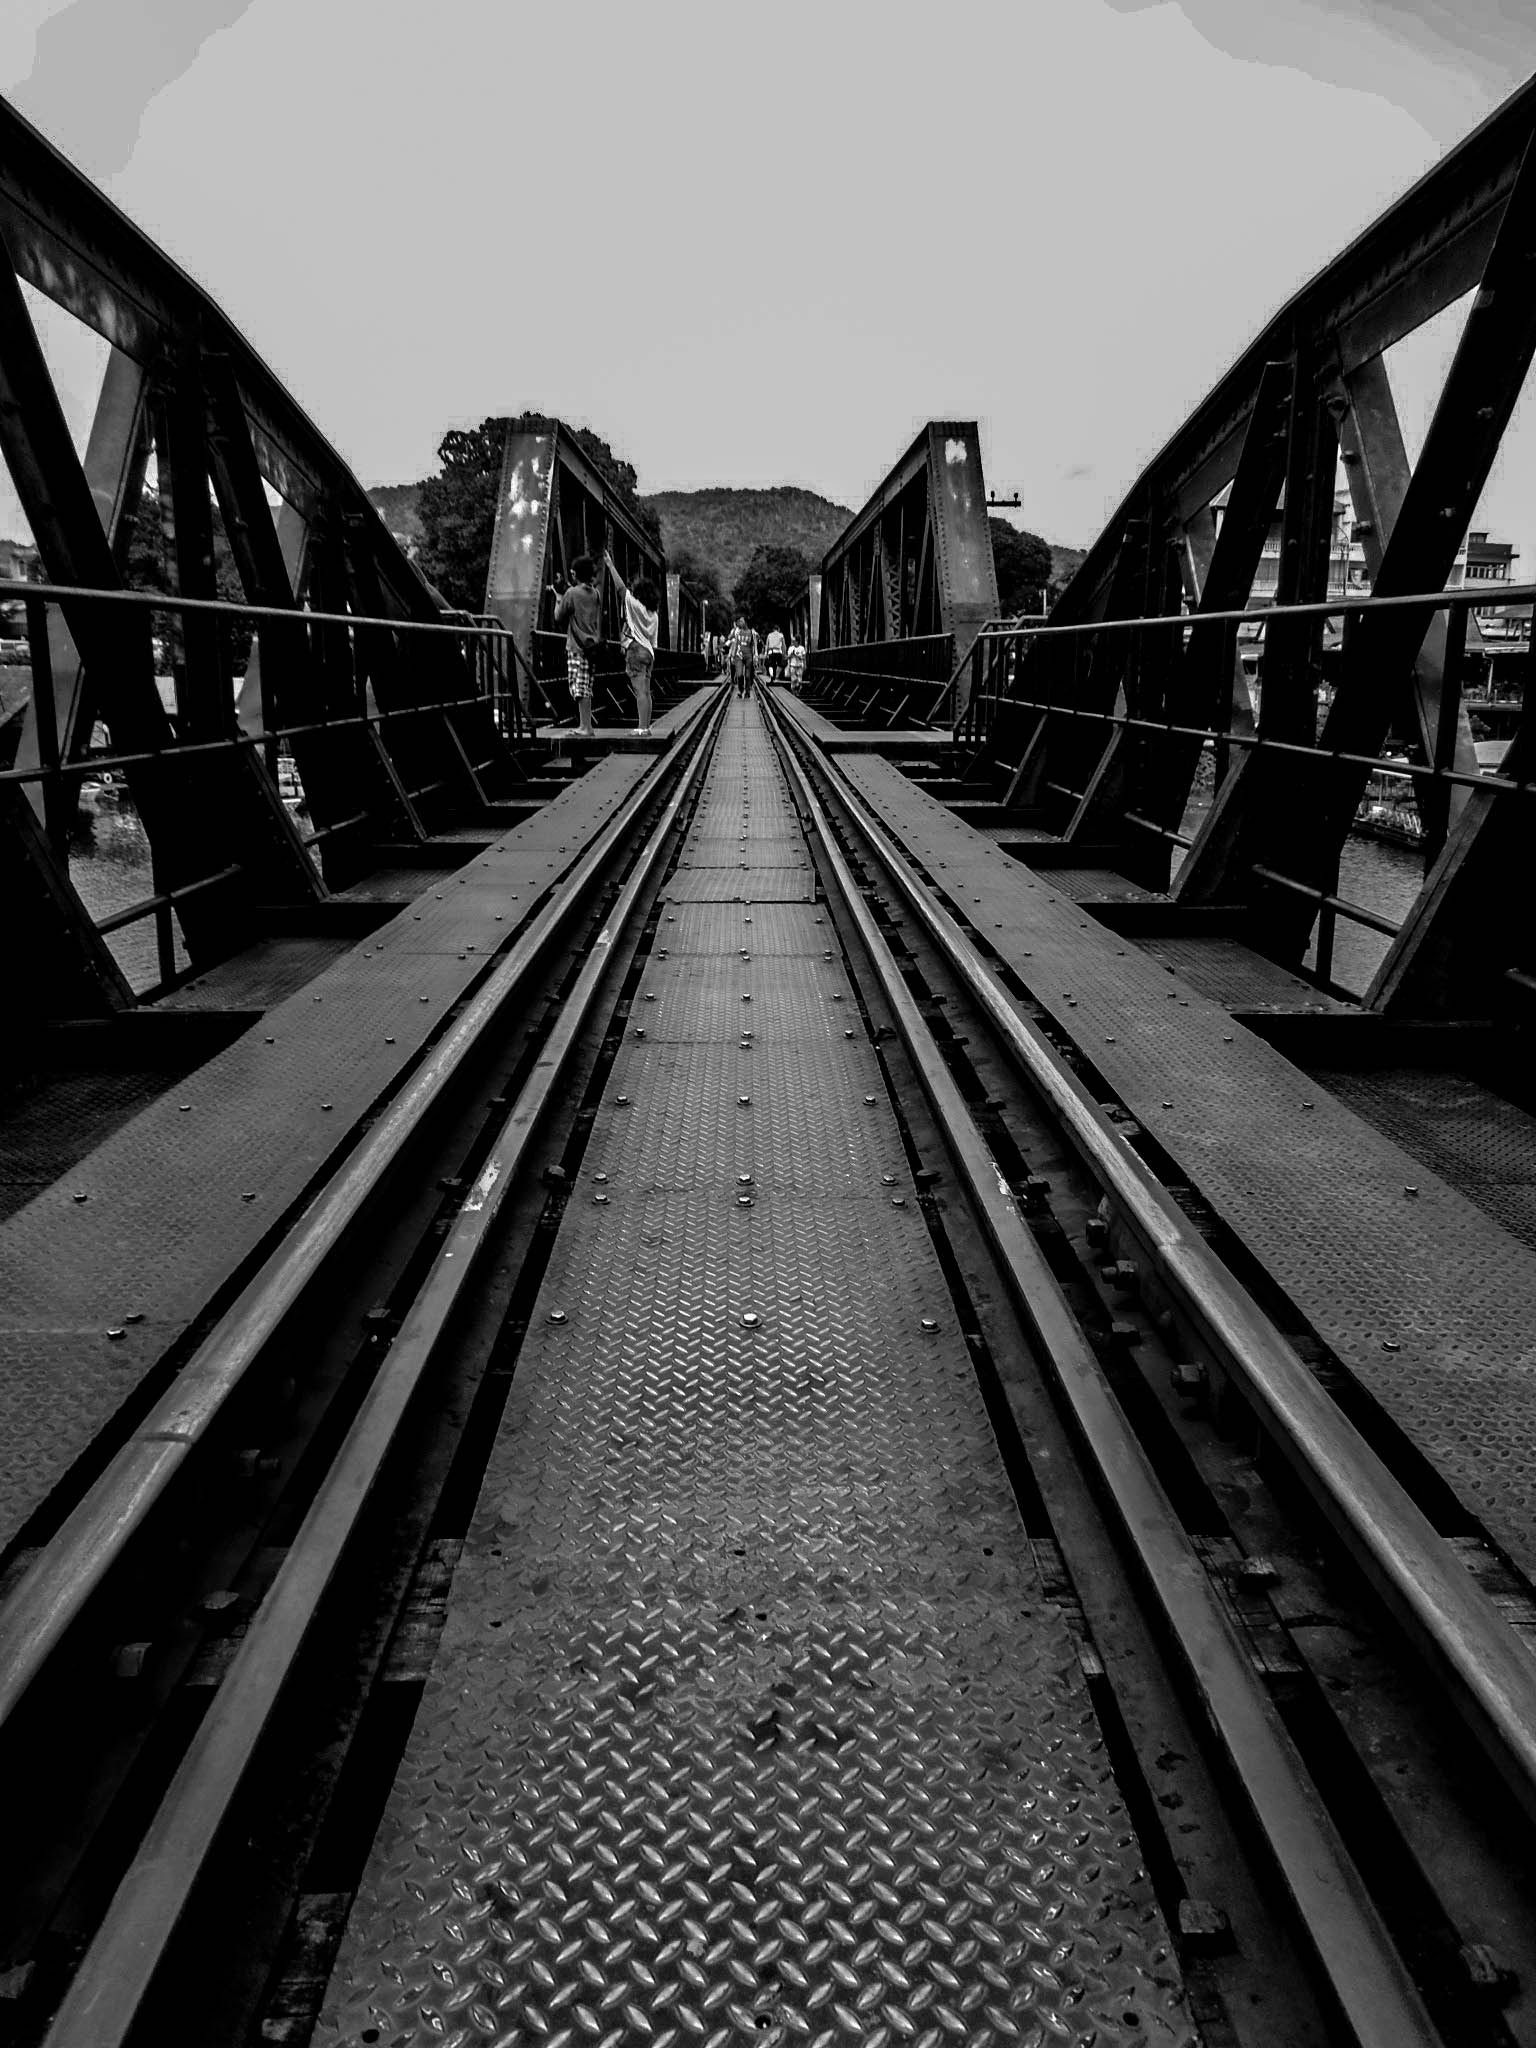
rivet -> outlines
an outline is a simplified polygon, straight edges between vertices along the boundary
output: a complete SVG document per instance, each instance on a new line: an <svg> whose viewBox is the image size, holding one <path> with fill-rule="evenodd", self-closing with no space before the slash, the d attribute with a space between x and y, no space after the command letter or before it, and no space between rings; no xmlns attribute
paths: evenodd
<svg viewBox="0 0 1536 2048"><path fill-rule="evenodd" d="M140 1311L125 1312L124 1319L125 1324L134 1325L144 1321L144 1313Z"/></svg>
<svg viewBox="0 0 1536 2048"><path fill-rule="evenodd" d="M127 1333L121 1325L107 1328L106 1335L109 1340L118 1341L123 1339Z"/></svg>
<svg viewBox="0 0 1536 2048"><path fill-rule="evenodd" d="M256 1195L255 1191L243 1191L241 1197L242 1201L247 1202L252 1202L256 1199Z"/></svg>
<svg viewBox="0 0 1536 2048"><path fill-rule="evenodd" d="M1170 1099L1162 1099L1161 1103L1161 1107L1165 1109L1170 1109L1174 1106Z"/></svg>
<svg viewBox="0 0 1536 2048"><path fill-rule="evenodd" d="M333 1106L331 1102L327 1101L321 1103L320 1107L322 1111L330 1111Z"/></svg>
<svg viewBox="0 0 1536 2048"><path fill-rule="evenodd" d="M264 1044L271 1045L275 1043L275 1036L266 1036L264 1040Z"/></svg>
<svg viewBox="0 0 1536 2048"><path fill-rule="evenodd" d="M1416 1197L1419 1192L1419 1186L1412 1184L1405 1184L1404 1189L1405 1196Z"/></svg>
<svg viewBox="0 0 1536 2048"><path fill-rule="evenodd" d="M628 1106L630 1102L630 1097L624 1093L616 1097L616 1102L618 1106Z"/></svg>
<svg viewBox="0 0 1536 2048"><path fill-rule="evenodd" d="M760 1324L761 1318L757 1313L748 1311L741 1316L741 1322L744 1327L755 1328Z"/></svg>
<svg viewBox="0 0 1536 2048"><path fill-rule="evenodd" d="M750 1096L743 1094L738 1097L738 1104L741 1106L749 1106L751 1101Z"/></svg>
<svg viewBox="0 0 1536 2048"><path fill-rule="evenodd" d="M741 998L742 1002L749 1002L753 999L749 992L743 992Z"/></svg>
<svg viewBox="0 0 1536 2048"><path fill-rule="evenodd" d="M754 1198L749 1194L742 1194L737 1197L737 1205L743 1207L750 1207L754 1205Z"/></svg>
<svg viewBox="0 0 1536 2048"><path fill-rule="evenodd" d="M936 1333L939 1326L935 1318L925 1316L920 1319L920 1328L927 1333Z"/></svg>
<svg viewBox="0 0 1536 2048"><path fill-rule="evenodd" d="M906 1197L902 1194L896 1194L891 1197L892 1206L901 1207L906 1205Z"/></svg>
<svg viewBox="0 0 1536 2048"><path fill-rule="evenodd" d="M1223 1042L1229 1044L1234 1042L1234 1034L1223 1034Z"/></svg>
<svg viewBox="0 0 1536 2048"><path fill-rule="evenodd" d="M423 1004L425 1004L429 1001L429 997L424 994L419 997L419 1001Z"/></svg>
<svg viewBox="0 0 1536 2048"><path fill-rule="evenodd" d="M855 1035L853 1028L847 1028L844 1032L845 1039L852 1039Z"/></svg>
<svg viewBox="0 0 1536 2048"><path fill-rule="evenodd" d="M185 1113L190 1111L192 1105L187 1102L181 1102L178 1106L180 1112Z"/></svg>
<svg viewBox="0 0 1536 2048"><path fill-rule="evenodd" d="M842 993L835 991L832 995L831 1000L835 1002L840 1002L844 1000Z"/></svg>
<svg viewBox="0 0 1536 2048"><path fill-rule="evenodd" d="M1112 1035L1106 1035L1104 1042L1105 1044L1112 1045L1116 1043L1116 1038Z"/></svg>
<svg viewBox="0 0 1536 2048"><path fill-rule="evenodd" d="M1315 1107L1314 1102L1310 1100L1304 1100L1300 1106L1303 1111L1310 1111Z"/></svg>
<svg viewBox="0 0 1536 2048"><path fill-rule="evenodd" d="M635 1027L632 1034L635 1039L642 1040L646 1037L646 1032L644 1027Z"/></svg>
<svg viewBox="0 0 1536 2048"><path fill-rule="evenodd" d="M866 1094L863 1099L866 1106L873 1106L877 1098L871 1094Z"/></svg>
<svg viewBox="0 0 1536 2048"><path fill-rule="evenodd" d="M594 1204L600 1205L604 1205L608 1203L610 1199L606 1193L600 1192L593 1196Z"/></svg>
<svg viewBox="0 0 1536 2048"><path fill-rule="evenodd" d="M548 1321L553 1324L564 1324L567 1320L566 1312L560 1309L554 1309L549 1312Z"/></svg>
<svg viewBox="0 0 1536 2048"><path fill-rule="evenodd" d="M84 1191L75 1191L72 1196L73 1201L78 1204L84 1204L89 1198L88 1192Z"/></svg>
<svg viewBox="0 0 1536 2048"><path fill-rule="evenodd" d="M649 1002L654 1002L656 998L655 994L647 992L644 996L644 1001Z"/></svg>
<svg viewBox="0 0 1536 2048"><path fill-rule="evenodd" d="M384 1041L385 1045L392 1045L396 1043L396 1039L394 1035L386 1035Z"/></svg>
<svg viewBox="0 0 1536 2048"><path fill-rule="evenodd" d="M594 1182L598 1184L607 1184L609 1180L609 1175L605 1172L598 1172L593 1175Z"/></svg>
<svg viewBox="0 0 1536 2048"><path fill-rule="evenodd" d="M1388 1338L1382 1340L1382 1349L1389 1352L1398 1352L1401 1348L1401 1344L1399 1340Z"/></svg>

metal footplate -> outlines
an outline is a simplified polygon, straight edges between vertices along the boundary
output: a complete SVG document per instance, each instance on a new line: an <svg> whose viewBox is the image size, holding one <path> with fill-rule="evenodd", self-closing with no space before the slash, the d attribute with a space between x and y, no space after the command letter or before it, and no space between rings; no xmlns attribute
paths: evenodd
<svg viewBox="0 0 1536 2048"><path fill-rule="evenodd" d="M795 822L756 705L731 708L684 860L731 838L773 842L734 902L697 897L680 867L625 1040L547 1271L453 1591L444 1638L332 1980L319 2038L351 2044L766 2041L1193 2043L1176 1964L1111 1770L1068 1623L1042 1591L841 955L785 853Z"/></svg>

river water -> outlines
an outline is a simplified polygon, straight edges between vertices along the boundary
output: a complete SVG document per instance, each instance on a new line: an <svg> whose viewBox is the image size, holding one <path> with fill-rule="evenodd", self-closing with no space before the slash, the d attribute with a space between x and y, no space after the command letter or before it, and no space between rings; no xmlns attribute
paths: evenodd
<svg viewBox="0 0 1536 2048"><path fill-rule="evenodd" d="M70 876L89 912L98 920L151 895L154 888L148 841L139 817L129 804L116 804L110 791L99 797L89 794L82 801L80 827L70 847ZM1341 865L1338 894L1397 922L1406 915L1422 882L1422 858L1414 849L1356 836L1347 843ZM1340 917L1336 923L1332 978L1351 993L1363 994L1390 944L1385 937ZM158 984L159 974L153 920L146 919L109 936L108 944L135 991L141 993ZM176 949L178 968L188 964L178 933ZM1197 825L1200 812L1192 807L1184 829Z"/></svg>

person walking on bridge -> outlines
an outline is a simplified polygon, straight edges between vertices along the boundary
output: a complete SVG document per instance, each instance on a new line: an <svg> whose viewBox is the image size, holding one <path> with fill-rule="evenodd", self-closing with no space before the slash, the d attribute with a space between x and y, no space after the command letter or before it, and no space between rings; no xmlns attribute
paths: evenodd
<svg viewBox="0 0 1536 2048"><path fill-rule="evenodd" d="M586 737L592 734L593 675L592 657L602 640L601 600L596 586L597 566L589 555L581 554L572 562L572 581L556 604L553 623L556 629L568 619L567 650L568 686L576 708L579 734Z"/></svg>
<svg viewBox="0 0 1536 2048"><path fill-rule="evenodd" d="M787 662L787 680L792 691L798 695L802 689L805 671L807 652L806 647L796 635L788 651Z"/></svg>
<svg viewBox="0 0 1536 2048"><path fill-rule="evenodd" d="M767 675L772 682L782 678L785 666L786 652L785 634L776 623L767 633L764 649L764 658Z"/></svg>
<svg viewBox="0 0 1536 2048"><path fill-rule="evenodd" d="M728 661L731 680L739 695L748 696L752 685L755 652L753 635L742 614L738 614L728 645Z"/></svg>
<svg viewBox="0 0 1536 2048"><path fill-rule="evenodd" d="M659 621L655 587L647 576L638 577L633 586L627 586L610 552L605 549L605 562L621 595L623 610L621 644L625 657L627 675L636 700L637 736L650 736L652 711L652 675L658 639Z"/></svg>

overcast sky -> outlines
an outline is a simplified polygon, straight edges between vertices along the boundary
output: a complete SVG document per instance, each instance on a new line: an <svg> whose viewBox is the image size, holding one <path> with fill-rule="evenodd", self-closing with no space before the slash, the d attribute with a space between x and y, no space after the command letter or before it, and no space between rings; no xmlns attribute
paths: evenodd
<svg viewBox="0 0 1536 2048"><path fill-rule="evenodd" d="M643 488L797 482L857 505L926 416L979 416L989 482L1023 496L1022 522L1059 541L1089 542L1138 469L1284 298L1536 67L1536 9L1529 0L808 0L537 7L494 0L6 0L0 12L0 88L219 299L367 482L423 475L445 427L532 405L595 426L637 465ZM1483 509L1536 573L1536 422L1524 416ZM1393 365L1410 440L1422 433L1457 322L1406 347ZM99 354L55 314L43 322L74 424L84 433Z"/></svg>

